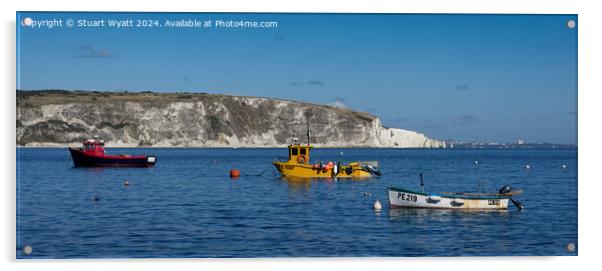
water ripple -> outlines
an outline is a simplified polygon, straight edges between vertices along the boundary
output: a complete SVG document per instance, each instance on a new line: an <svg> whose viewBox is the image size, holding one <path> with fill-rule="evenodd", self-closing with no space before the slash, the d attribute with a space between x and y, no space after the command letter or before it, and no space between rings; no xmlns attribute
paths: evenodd
<svg viewBox="0 0 602 271"><path fill-rule="evenodd" d="M577 243L577 160L575 150L444 150L368 149L344 149L344 156L336 149L315 149L312 159L323 160L380 160L384 176L363 181L331 180L292 181L279 178L271 169L262 176L252 176L230 179L227 174L231 168L239 168L243 174L255 175L271 166L273 157L281 155L282 149L133 149L135 153L152 152L161 158L155 168L145 169L74 168L66 149L38 148L20 148L17 221L17 258L24 258L261 257L368 256L578 255L565 249L569 242ZM426 190L441 191L494 190L506 184L522 188L525 193L518 198L527 208L520 212L512 206L506 211L477 212L393 209L388 209L386 187L392 185L418 189L418 173L425 173ZM384 209L377 213L370 208L377 198L383 203ZM29 244L34 252L26 256L21 250ZM123 186L126 179L130 186ZM528 162L530 169L523 168Z"/></svg>

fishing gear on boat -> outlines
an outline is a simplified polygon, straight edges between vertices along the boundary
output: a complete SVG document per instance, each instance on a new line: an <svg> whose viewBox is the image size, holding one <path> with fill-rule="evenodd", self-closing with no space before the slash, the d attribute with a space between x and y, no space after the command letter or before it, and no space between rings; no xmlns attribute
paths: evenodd
<svg viewBox="0 0 602 271"><path fill-rule="evenodd" d="M336 178L340 171L341 167L341 162L336 162L338 163L334 164L332 172L333 177L335 177Z"/></svg>

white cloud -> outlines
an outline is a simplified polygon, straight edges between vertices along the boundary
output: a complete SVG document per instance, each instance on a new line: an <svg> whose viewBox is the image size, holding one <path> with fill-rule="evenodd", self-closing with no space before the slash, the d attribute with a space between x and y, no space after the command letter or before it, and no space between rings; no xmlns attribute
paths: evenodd
<svg viewBox="0 0 602 271"><path fill-rule="evenodd" d="M340 108L347 108L346 104L343 102L346 100L339 98L335 98L334 102L328 103L328 105Z"/></svg>

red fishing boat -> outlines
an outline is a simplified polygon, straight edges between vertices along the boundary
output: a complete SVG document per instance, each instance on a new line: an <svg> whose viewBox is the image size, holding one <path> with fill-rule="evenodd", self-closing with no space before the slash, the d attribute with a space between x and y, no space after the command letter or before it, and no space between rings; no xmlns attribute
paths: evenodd
<svg viewBox="0 0 602 271"><path fill-rule="evenodd" d="M68 147L70 152L75 166L78 167L153 167L157 160L155 156L137 155L122 154L118 155L107 155L104 146L104 141L97 139L86 139L83 143L83 147L79 148Z"/></svg>

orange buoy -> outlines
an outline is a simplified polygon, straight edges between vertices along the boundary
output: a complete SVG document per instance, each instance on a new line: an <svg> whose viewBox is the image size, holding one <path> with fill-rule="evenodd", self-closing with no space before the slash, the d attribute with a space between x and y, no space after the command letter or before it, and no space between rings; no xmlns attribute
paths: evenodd
<svg viewBox="0 0 602 271"><path fill-rule="evenodd" d="M240 171L237 169L231 169L230 172L230 176L231 178L235 178L240 177Z"/></svg>

